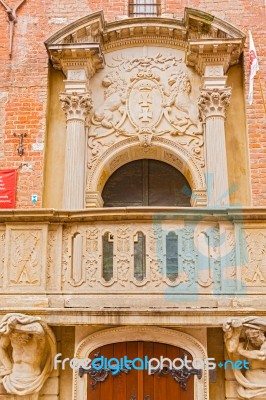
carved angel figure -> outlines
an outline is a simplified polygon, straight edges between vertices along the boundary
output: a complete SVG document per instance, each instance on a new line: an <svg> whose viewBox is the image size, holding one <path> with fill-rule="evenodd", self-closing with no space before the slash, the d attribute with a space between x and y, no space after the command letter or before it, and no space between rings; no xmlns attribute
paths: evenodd
<svg viewBox="0 0 266 400"><path fill-rule="evenodd" d="M105 100L103 104L95 110L94 114L92 118L92 124L101 126L110 129L114 127L118 122L115 118L115 111L119 111L120 114L123 114L124 109L123 105L124 105L126 101L124 97L125 93L125 88L124 81L120 77L118 73L111 73L106 75L102 82L102 85L107 88L105 92Z"/></svg>
<svg viewBox="0 0 266 400"><path fill-rule="evenodd" d="M233 371L238 384L238 393L241 399L262 399L266 398L266 339L265 335L266 329L266 320L255 317L248 317L243 319L231 319L226 321L223 326L225 345L230 359L234 362L239 359L245 359L249 361L249 369L243 373L241 370L234 369Z"/></svg>
<svg viewBox="0 0 266 400"><path fill-rule="evenodd" d="M2 383L7 393L22 396L35 394L37 400L38 394L47 378L48 378L53 369L53 361L56 354L56 341L53 333L46 323L42 321L40 317L34 317L22 314L7 314L2 320L0 326L0 383Z"/></svg>
<svg viewBox="0 0 266 400"><path fill-rule="evenodd" d="M168 100L166 106L168 114L168 118L173 126L176 128L176 135L185 133L189 135L194 135L201 134L203 131L202 124L199 118L199 111L197 105L193 103L190 97L191 91L191 84L188 76L183 72L179 72L171 75L167 83L171 86L170 93L166 93Z"/></svg>

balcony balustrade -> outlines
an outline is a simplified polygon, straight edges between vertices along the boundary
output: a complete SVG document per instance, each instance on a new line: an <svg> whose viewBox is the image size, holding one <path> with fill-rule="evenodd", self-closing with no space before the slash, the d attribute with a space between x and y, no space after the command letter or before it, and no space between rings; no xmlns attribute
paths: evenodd
<svg viewBox="0 0 266 400"><path fill-rule="evenodd" d="M86 210L73 212L49 210L1 211L0 216L0 307L11 307L17 304L48 308L78 308L101 309L119 308L132 309L181 308L185 307L200 308L214 308L238 304L243 306L256 303L261 304L266 285L266 214L264 209L216 209L115 208L111 209ZM22 302L18 302L18 295Z"/></svg>

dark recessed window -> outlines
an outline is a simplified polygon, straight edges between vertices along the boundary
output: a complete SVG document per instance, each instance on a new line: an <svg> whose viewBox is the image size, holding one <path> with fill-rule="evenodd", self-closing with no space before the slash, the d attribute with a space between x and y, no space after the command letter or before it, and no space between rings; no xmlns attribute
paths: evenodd
<svg viewBox="0 0 266 400"><path fill-rule="evenodd" d="M134 276L138 281L142 281L145 279L146 275L146 260L145 237L143 233L138 231L134 237Z"/></svg>
<svg viewBox="0 0 266 400"><path fill-rule="evenodd" d="M170 281L175 281L178 276L178 236L173 232L169 232L166 237L166 274Z"/></svg>
<svg viewBox="0 0 266 400"><path fill-rule="evenodd" d="M106 282L110 281L113 277L113 235L109 232L108 232L104 234L103 239L103 277Z"/></svg>
<svg viewBox="0 0 266 400"><path fill-rule="evenodd" d="M161 12L160 9L160 2L156 0L129 0L129 16L132 17L153 16L159 16Z"/></svg>

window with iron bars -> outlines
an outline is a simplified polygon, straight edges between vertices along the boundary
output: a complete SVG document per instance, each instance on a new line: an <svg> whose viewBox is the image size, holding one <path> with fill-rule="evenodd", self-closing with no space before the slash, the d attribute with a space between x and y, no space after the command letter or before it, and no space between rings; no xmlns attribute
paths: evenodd
<svg viewBox="0 0 266 400"><path fill-rule="evenodd" d="M154 16L159 16L161 13L160 1L158 0L129 0L129 16L131 17Z"/></svg>

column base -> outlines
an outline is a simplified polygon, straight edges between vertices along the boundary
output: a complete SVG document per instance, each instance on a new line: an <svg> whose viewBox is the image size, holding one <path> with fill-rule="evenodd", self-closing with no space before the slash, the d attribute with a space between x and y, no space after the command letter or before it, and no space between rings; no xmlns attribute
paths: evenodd
<svg viewBox="0 0 266 400"><path fill-rule="evenodd" d="M100 192L87 192L85 198L86 204L86 208L102 208L103 206L103 200L101 195Z"/></svg>

